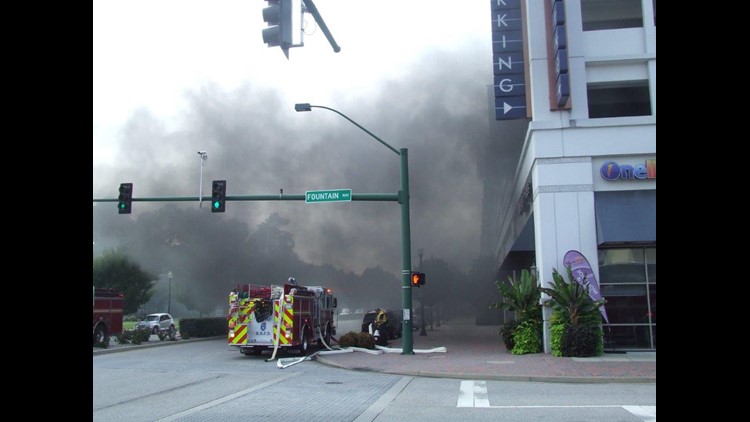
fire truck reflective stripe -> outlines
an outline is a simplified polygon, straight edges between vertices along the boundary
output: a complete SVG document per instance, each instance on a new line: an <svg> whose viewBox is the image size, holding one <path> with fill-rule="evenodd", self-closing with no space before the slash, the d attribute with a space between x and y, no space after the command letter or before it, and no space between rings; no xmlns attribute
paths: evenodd
<svg viewBox="0 0 750 422"><path fill-rule="evenodd" d="M286 324L291 326L293 323L293 309L291 308L286 308L285 310L284 317L284 321Z"/></svg>
<svg viewBox="0 0 750 422"><path fill-rule="evenodd" d="M291 320L287 320L287 316L289 313L289 309L285 307L283 322L279 328L280 333L279 344L284 345L289 345L292 331L288 331L286 325L291 324ZM274 304L274 327L276 327L279 322L279 308L280 304L277 300ZM277 329L273 329L272 332L272 338L274 342L276 341Z"/></svg>
<svg viewBox="0 0 750 422"><path fill-rule="evenodd" d="M287 331L285 327L285 326L282 325L281 328L281 335L279 343L283 345L288 345L290 341L290 338L287 337Z"/></svg>
<svg viewBox="0 0 750 422"><path fill-rule="evenodd" d="M238 345L243 345L246 343L248 326L246 325L240 325L235 327L235 334L234 338L230 338L231 344Z"/></svg>

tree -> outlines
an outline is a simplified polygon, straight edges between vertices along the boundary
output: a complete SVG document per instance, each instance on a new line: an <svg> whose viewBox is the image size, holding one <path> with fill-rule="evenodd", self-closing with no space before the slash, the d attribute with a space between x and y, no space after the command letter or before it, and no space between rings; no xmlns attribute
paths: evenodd
<svg viewBox="0 0 750 422"><path fill-rule="evenodd" d="M93 283L95 287L115 289L124 294L124 314L130 314L135 313L141 305L145 303L151 298L156 277L144 270L127 256L115 250L106 251L102 256L93 259Z"/></svg>

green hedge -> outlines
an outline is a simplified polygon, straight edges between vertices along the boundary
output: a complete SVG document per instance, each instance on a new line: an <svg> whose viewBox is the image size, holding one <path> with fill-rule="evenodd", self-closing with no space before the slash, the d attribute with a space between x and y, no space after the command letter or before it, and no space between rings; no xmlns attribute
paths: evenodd
<svg viewBox="0 0 750 422"><path fill-rule="evenodd" d="M515 345L513 338L514 333L519 324L518 320L510 320L504 324L502 328L498 332L502 335L505 346L508 351L512 351Z"/></svg>
<svg viewBox="0 0 750 422"><path fill-rule="evenodd" d="M212 318L181 318L180 321L179 328L180 334L183 339L187 339L193 337L212 337L216 336L227 335L228 331L227 321L226 317L216 317Z"/></svg>
<svg viewBox="0 0 750 422"><path fill-rule="evenodd" d="M542 325L541 321L530 319L520 322L514 331L513 336L514 346L510 353L517 355L533 353L540 353L542 350L541 331Z"/></svg>
<svg viewBox="0 0 750 422"><path fill-rule="evenodd" d="M554 311L549 320L550 328L550 347L552 356L559 357L563 356L562 351L561 344L563 332L565 331L565 317L562 312Z"/></svg>

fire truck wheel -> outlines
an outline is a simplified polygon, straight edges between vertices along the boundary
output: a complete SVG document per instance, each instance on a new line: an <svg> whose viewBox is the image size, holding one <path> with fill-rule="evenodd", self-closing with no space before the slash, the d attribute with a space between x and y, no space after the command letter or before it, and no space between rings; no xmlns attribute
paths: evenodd
<svg viewBox="0 0 750 422"><path fill-rule="evenodd" d="M299 345L299 350L302 355L307 355L309 347L309 339L306 328L302 333L302 337L300 347Z"/></svg>
<svg viewBox="0 0 750 422"><path fill-rule="evenodd" d="M108 337L106 331L106 330L102 325L98 325L94 333L93 340L94 344L98 343L102 343L108 341Z"/></svg>

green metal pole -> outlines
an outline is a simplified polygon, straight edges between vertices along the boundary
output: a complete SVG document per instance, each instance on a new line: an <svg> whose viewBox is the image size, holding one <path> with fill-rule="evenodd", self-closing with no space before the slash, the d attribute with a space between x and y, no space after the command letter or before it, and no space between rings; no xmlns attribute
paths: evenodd
<svg viewBox="0 0 750 422"><path fill-rule="evenodd" d="M307 103L296 103L295 108L296 112L309 111L313 108L323 108L338 114L400 156L401 188L398 194L398 201L401 205L402 235L402 299L403 314L402 331L403 335L402 346L402 354L413 355L413 325L411 274L411 254L409 196L408 155L408 149L404 148L397 150L365 128L342 113L330 107L314 105Z"/></svg>
<svg viewBox="0 0 750 422"><path fill-rule="evenodd" d="M400 195L402 230L402 280L403 302L403 329L402 354L407 355L413 355L412 304L412 290L410 278L411 272L411 254L409 196L408 153L408 148L400 148L401 166L401 188Z"/></svg>

